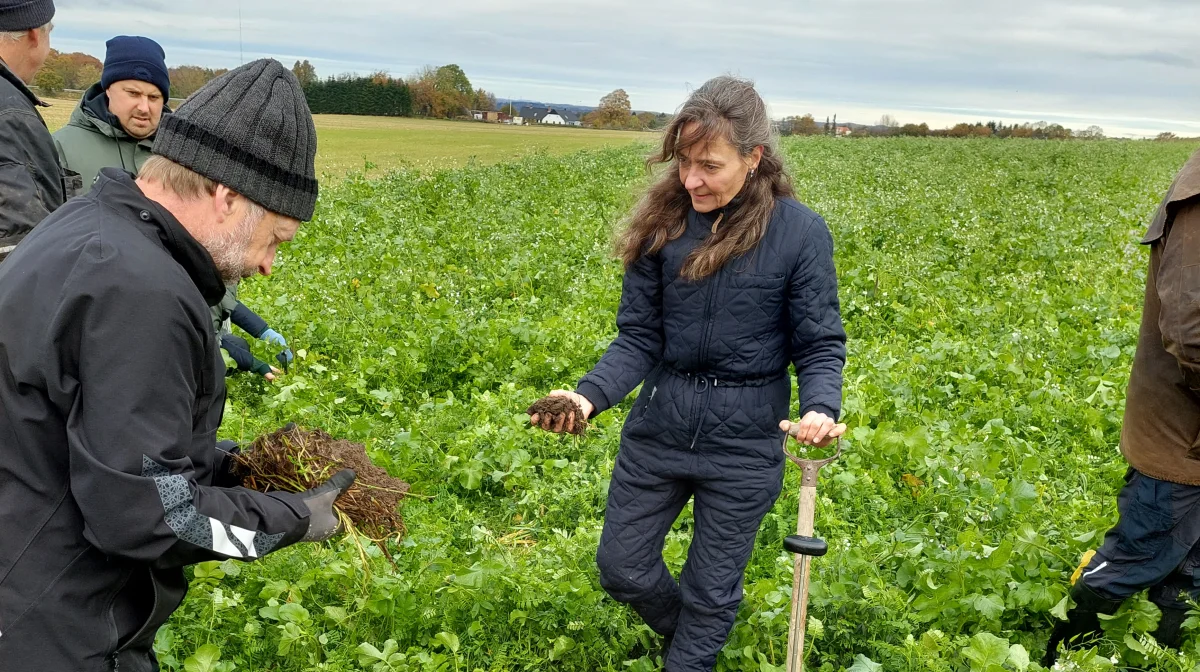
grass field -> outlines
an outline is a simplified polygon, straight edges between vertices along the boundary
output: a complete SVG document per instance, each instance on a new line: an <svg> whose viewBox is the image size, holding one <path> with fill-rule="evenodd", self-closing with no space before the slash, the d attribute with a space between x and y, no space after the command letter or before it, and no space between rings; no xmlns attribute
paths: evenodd
<svg viewBox="0 0 1200 672"><path fill-rule="evenodd" d="M341 177L351 171L364 171L370 175L401 167L434 168L461 167L473 160L485 164L514 161L533 153L563 154L579 150L651 140L654 136L648 133L539 126L518 126L409 118L391 118L333 115L318 115L314 117L319 137L317 164L318 176ZM49 99L51 106L41 112L52 132L66 124L77 102L65 99Z"/></svg>

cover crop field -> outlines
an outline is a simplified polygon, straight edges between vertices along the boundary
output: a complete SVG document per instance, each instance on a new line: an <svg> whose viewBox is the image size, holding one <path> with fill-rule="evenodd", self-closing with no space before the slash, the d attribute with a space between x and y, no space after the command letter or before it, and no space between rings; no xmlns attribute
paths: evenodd
<svg viewBox="0 0 1200 672"><path fill-rule="evenodd" d="M530 428L522 409L554 387L572 387L613 338L622 267L611 255L612 232L646 180L641 145L571 154L324 184L316 218L283 250L273 278L243 284L242 299L287 337L299 355L290 373L273 384L245 377L233 379L222 436L245 441L292 421L366 444L372 459L414 488L403 510L410 535L387 548L396 568L369 544L367 573L358 547L348 542L293 547L253 564L198 565L187 601L156 641L165 669L394 672L551 670L650 672L657 641L631 612L602 593L593 564L608 480L629 401L598 418L586 437L561 438ZM822 472L815 525L831 552L813 563L808 665L811 670L1027 670L1036 666L1079 559L1115 519L1115 495L1125 469L1116 447L1140 312L1147 252L1137 243L1163 192L1194 146L1178 143L810 139L784 142L800 198L827 219L834 235L843 315L850 336L843 417L851 425L843 459ZM799 473L790 467L783 495L763 524L746 576L744 604L717 670L783 670L792 562L780 541L795 529ZM1188 635L1184 655L1157 652L1140 638L1158 618L1153 605L1133 600L1107 625L1109 638L1095 650L1071 655L1079 669L1192 669L1200 660L1195 633ZM676 572L686 556L691 517L687 509L666 542L665 556Z"/></svg>

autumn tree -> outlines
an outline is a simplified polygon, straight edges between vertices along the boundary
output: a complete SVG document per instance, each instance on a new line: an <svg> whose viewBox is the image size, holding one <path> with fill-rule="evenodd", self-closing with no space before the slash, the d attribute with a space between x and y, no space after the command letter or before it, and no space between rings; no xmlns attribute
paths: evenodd
<svg viewBox="0 0 1200 672"><path fill-rule="evenodd" d="M493 94L481 88L476 88L472 97L471 109L485 111L492 111L496 110L496 98Z"/></svg>
<svg viewBox="0 0 1200 672"><path fill-rule="evenodd" d="M293 67L292 71L302 87L307 87L317 82L318 78L315 67L306 59L302 62L298 60Z"/></svg>
<svg viewBox="0 0 1200 672"><path fill-rule="evenodd" d="M438 100L439 96L434 85L434 81L436 77L436 69L432 66L424 66L406 80L412 95L413 110L415 114L428 117L439 116L434 113L439 110Z"/></svg>
<svg viewBox="0 0 1200 672"><path fill-rule="evenodd" d="M171 96L177 98L187 98L213 79L229 71L225 69L213 69L190 65L186 65L168 69L171 86Z"/></svg>
<svg viewBox="0 0 1200 672"><path fill-rule="evenodd" d="M75 77L73 82L68 82L64 79L64 84L75 84L67 88L80 89L85 89L96 83L100 82L102 77L102 66L89 63L85 63L78 68L75 72Z"/></svg>
<svg viewBox="0 0 1200 672"><path fill-rule="evenodd" d="M652 112L641 112L636 114L633 118L635 120L636 126L639 130L649 130L652 126L656 119L657 115Z"/></svg>
<svg viewBox="0 0 1200 672"><path fill-rule="evenodd" d="M77 52L71 53L61 53L51 48L43 66L39 73L49 70L54 72L58 77L47 76L48 81L57 84L60 79L56 93L66 89L75 90L85 89L98 82L102 68L102 63L94 57L87 54Z"/></svg>
<svg viewBox="0 0 1200 672"><path fill-rule="evenodd" d="M630 125L632 114L631 104L627 93L622 89L616 89L600 99L598 108L587 116L594 126L601 128L625 128Z"/></svg>
<svg viewBox="0 0 1200 672"><path fill-rule="evenodd" d="M474 89L462 68L454 63L440 67L424 66L406 80L411 93L414 112L422 116L450 118L466 114L469 109L495 109L495 100L493 95L481 89ZM488 104L488 107L478 107L480 103Z"/></svg>
<svg viewBox="0 0 1200 672"><path fill-rule="evenodd" d="M64 80L61 74L57 70L50 68L43 68L37 74L34 83L40 90L43 95L53 97L61 94L64 88Z"/></svg>
<svg viewBox="0 0 1200 672"><path fill-rule="evenodd" d="M464 71L457 64L450 64L439 67L436 71L434 85L441 97L444 109L443 114L437 115L450 118L464 114L471 108L475 92Z"/></svg>
<svg viewBox="0 0 1200 672"><path fill-rule="evenodd" d="M812 114L806 114L798 118L794 117L790 119L790 133L796 135L803 135L807 136L819 134L819 129Z"/></svg>

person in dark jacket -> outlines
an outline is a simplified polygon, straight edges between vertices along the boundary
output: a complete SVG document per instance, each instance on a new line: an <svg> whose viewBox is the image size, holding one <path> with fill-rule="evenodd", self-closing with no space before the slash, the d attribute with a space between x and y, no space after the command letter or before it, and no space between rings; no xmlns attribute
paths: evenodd
<svg viewBox="0 0 1200 672"><path fill-rule="evenodd" d="M117 167L136 175L142 165L151 155L154 138L164 112L170 111L165 104L171 90L164 50L158 43L146 37L117 36L108 41L101 81L94 84L86 91L67 124L53 135L57 153L62 166L80 174L82 183L89 189L103 167Z"/></svg>
<svg viewBox="0 0 1200 672"><path fill-rule="evenodd" d="M66 200L64 181L50 134L37 108L45 104L27 88L49 55L51 23L55 10L52 0L0 0L0 262L43 219Z"/></svg>
<svg viewBox="0 0 1200 672"><path fill-rule="evenodd" d="M800 441L825 446L846 431L839 418L846 335L840 318L831 234L821 217L795 200L763 102L749 81L717 76L695 91L665 131L662 150L653 160L673 166L643 197L618 245L625 264L617 337L573 392L558 390L551 394L573 399L587 419L622 401L640 383L644 383L622 431L597 558L601 584L614 599L630 604L652 629L664 637L664 666L671 672L711 670L733 624L742 595L743 574L762 518L772 507L782 487L785 431L790 428L788 364L794 364L800 386ZM677 582L661 557L665 536L689 499L693 500L695 523L688 559ZM579 418L532 416L532 423L553 431L568 431Z"/></svg>
<svg viewBox="0 0 1200 672"><path fill-rule="evenodd" d="M1048 668L1056 661L1060 644L1069 647L1089 643L1101 632L1100 615L1114 613L1127 598L1149 588L1149 600L1158 606L1162 615L1153 636L1161 645L1178 648L1190 600L1200 600L1200 314L1200 209L1200 155L1197 151L1184 166L1164 198L1142 242L1151 247L1141 327L1128 387L1120 447L1129 466L1117 502L1119 518L1097 551L1083 565L1070 593L1075 605L1052 632L1042 664Z"/></svg>
<svg viewBox="0 0 1200 672"><path fill-rule="evenodd" d="M277 61L262 59L229 72L200 89L159 131L152 156L136 179L119 169L104 169L91 192L66 204L36 228L0 267L0 313L20 318L0 320L0 625L0 670L114 670L142 672L158 669L151 648L157 630L180 604L187 589L183 566L205 560L252 560L296 542L325 540L338 529L332 502L355 478L348 469L307 493L259 493L240 487L215 439L224 407L224 384L209 308L222 298L227 283L255 273L269 274L277 247L294 236L300 221L311 218L318 193L314 175L315 129L297 79Z"/></svg>
<svg viewBox="0 0 1200 672"><path fill-rule="evenodd" d="M265 377L269 381L273 381L281 373L279 369L256 358L246 340L232 333L231 325L235 325L255 338L283 348L279 355L282 359L281 363L287 366L295 357L282 335L270 327L265 320L246 306L237 297L237 284L231 284L226 289L225 297L212 309L214 331L219 339L221 347L234 362L234 366L227 369L226 375L232 375L239 371L252 372Z"/></svg>

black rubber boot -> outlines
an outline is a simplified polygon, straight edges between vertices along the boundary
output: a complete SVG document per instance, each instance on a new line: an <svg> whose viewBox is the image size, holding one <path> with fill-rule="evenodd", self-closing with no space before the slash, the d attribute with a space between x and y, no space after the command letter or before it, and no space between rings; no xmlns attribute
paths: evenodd
<svg viewBox="0 0 1200 672"><path fill-rule="evenodd" d="M1161 618L1157 628L1152 634L1156 641L1163 647L1178 649L1182 639L1181 626L1187 618L1188 610L1158 605L1161 612Z"/></svg>
<svg viewBox="0 0 1200 672"><path fill-rule="evenodd" d="M1057 659L1059 645L1063 644L1067 648L1076 648L1096 639L1102 632L1099 621L1099 615L1115 613L1123 601L1104 598L1090 589L1080 580L1073 586L1070 594L1076 605L1067 613L1068 619L1057 624L1050 637L1042 663L1042 667L1051 667Z"/></svg>

